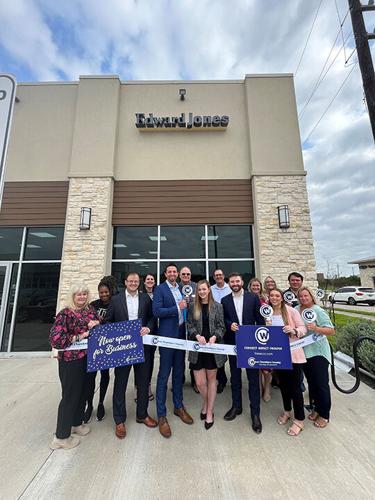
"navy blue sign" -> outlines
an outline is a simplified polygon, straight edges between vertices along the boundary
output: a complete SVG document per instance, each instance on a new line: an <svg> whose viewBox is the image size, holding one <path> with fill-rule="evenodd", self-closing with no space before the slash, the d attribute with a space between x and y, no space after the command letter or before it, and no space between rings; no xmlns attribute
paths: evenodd
<svg viewBox="0 0 375 500"><path fill-rule="evenodd" d="M110 323L94 328L90 334L88 341L87 362L87 371L89 372L127 365L131 365L144 362L144 354L142 338L140 334L141 324L141 320L131 320L122 322Z"/></svg>
<svg viewBox="0 0 375 500"><path fill-rule="evenodd" d="M278 326L255 326L241 325L236 335L237 357L237 368L272 369L292 369L290 348L288 335L283 332L282 327Z"/></svg>

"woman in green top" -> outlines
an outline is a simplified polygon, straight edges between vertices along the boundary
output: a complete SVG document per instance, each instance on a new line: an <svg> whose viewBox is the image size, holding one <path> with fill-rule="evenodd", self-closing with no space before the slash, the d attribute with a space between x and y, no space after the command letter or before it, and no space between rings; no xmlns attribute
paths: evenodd
<svg viewBox="0 0 375 500"><path fill-rule="evenodd" d="M307 361L303 368L308 384L310 397L313 402L314 409L308 418L313 421L315 426L319 428L325 428L329 421L331 405L331 397L330 393L328 369L331 358L330 348L328 343L327 336L335 334L335 330L327 313L321 307L316 304L316 300L314 294L308 287L302 286L298 292L298 299L300 304L297 308L303 317L302 313L306 309L312 309L316 314L316 320L311 323L305 322L308 329L307 335L317 334L321 337L316 341L304 347L304 351Z"/></svg>

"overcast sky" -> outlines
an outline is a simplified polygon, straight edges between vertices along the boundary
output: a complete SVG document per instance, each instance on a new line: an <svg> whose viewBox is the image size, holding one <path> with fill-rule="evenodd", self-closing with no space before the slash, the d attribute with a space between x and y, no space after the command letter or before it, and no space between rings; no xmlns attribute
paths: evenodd
<svg viewBox="0 0 375 500"><path fill-rule="evenodd" d="M19 82L34 81L77 80L79 75L118 74L122 80L157 79L241 79L248 73L295 73L295 83L305 167L308 173L308 186L318 271L327 271L327 263L335 273L339 265L340 274L350 274L353 266L347 265L348 261L375 255L375 152L356 54L347 0L105 0L13 0L7 2L0 0L0 71L14 74ZM365 16L368 31L374 31L375 15L368 12ZM315 129L313 129L346 78L344 86ZM301 56L316 14L316 21L301 61ZM324 77L305 108L306 103L317 85L320 73ZM339 18L343 25L341 33Z"/></svg>

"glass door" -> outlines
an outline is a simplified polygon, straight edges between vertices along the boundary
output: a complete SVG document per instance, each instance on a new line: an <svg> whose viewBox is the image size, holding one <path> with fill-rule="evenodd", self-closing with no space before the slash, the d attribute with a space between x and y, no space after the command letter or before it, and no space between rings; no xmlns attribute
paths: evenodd
<svg viewBox="0 0 375 500"><path fill-rule="evenodd" d="M4 329L5 317L6 313L6 309L8 298L10 278L11 264L9 263L1 263L0 266L0 345L1 347Z"/></svg>

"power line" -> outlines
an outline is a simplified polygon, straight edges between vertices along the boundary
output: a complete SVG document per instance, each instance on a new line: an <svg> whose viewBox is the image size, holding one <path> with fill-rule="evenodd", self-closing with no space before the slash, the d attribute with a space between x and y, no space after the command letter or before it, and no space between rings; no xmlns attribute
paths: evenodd
<svg viewBox="0 0 375 500"><path fill-rule="evenodd" d="M337 0L334 0L335 4L336 11L339 23L341 33L342 37L343 44L344 50L344 56L346 60L345 45L343 33L342 27L349 12L349 8L348 10L344 17L344 19L342 22L340 15L337 3Z"/></svg>
<svg viewBox="0 0 375 500"><path fill-rule="evenodd" d="M306 138L304 139L303 144L308 141L308 140L320 123L334 101L341 91L345 84L348 79L356 66L356 65L357 64L353 65L350 71L346 77L345 78L338 90L329 103L322 114L319 119L311 130Z"/></svg>
<svg viewBox="0 0 375 500"><path fill-rule="evenodd" d="M334 42L332 47L320 73L313 89L309 97L299 114L298 118L302 120L305 110L312 99L315 93L329 72L336 60L345 45L341 46L331 63L324 74L323 73L332 53L340 33L339 31ZM351 35L351 32L346 36L345 43L346 43Z"/></svg>
<svg viewBox="0 0 375 500"><path fill-rule="evenodd" d="M300 58L296 69L294 74L296 78L296 76L300 66L306 49L311 35L317 18L323 0L320 0L317 10L314 17L313 22L304 47Z"/></svg>

